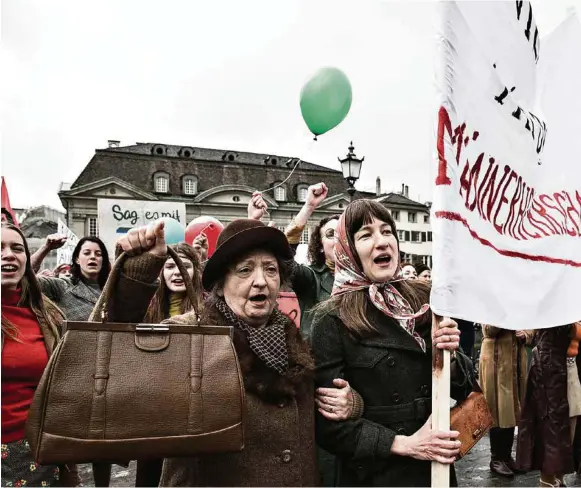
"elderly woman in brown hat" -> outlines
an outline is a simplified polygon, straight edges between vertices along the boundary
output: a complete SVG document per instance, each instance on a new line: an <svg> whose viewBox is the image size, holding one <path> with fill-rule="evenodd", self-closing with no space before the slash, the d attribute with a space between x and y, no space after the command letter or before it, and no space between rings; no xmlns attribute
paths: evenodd
<svg viewBox="0 0 581 488"><path fill-rule="evenodd" d="M281 286L288 278L292 253L284 233L254 220L240 219L229 224L220 235L215 252L207 263L203 275L203 286L210 294L201 319L202 324L234 326L234 343L239 359L247 395L244 449L240 452L199 456L195 458L165 459L161 481L161 486L312 486L317 484L314 431L314 365L307 346L293 322L276 308L276 299ZM167 252L162 222L153 226L136 229L118 241L121 248L135 256L124 263L125 283L154 282L165 260ZM150 297L143 293L132 295L125 285L123 296L131 296L131 306L142 308L133 315L145 314ZM165 323L192 324L198 319L194 311L168 319Z"/></svg>

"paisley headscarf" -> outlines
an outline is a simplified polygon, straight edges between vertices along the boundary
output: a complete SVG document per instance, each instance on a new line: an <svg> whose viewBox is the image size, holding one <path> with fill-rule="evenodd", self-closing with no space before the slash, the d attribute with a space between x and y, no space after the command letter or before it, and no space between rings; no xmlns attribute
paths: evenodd
<svg viewBox="0 0 581 488"><path fill-rule="evenodd" d="M429 310L429 304L424 304L418 312L414 312L408 301L398 292L391 282L381 283L373 283L364 273L354 257L354 252L349 245L345 222L345 213L340 218L337 228L337 238L334 249L335 255L335 277L332 296L336 296L360 290L368 289L369 297L374 306L386 315L396 320L406 332L410 334L417 342L423 351L427 352L425 342L415 330L415 320Z"/></svg>

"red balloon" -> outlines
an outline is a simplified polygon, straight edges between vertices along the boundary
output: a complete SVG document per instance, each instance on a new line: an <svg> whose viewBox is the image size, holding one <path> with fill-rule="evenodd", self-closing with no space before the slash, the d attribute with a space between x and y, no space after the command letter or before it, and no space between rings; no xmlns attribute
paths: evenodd
<svg viewBox="0 0 581 488"><path fill-rule="evenodd" d="M218 238L225 226L218 220L209 216L200 216L191 221L186 228L185 235L185 241L192 246L194 240L202 231L206 236L208 240L208 258L210 258L215 251Z"/></svg>

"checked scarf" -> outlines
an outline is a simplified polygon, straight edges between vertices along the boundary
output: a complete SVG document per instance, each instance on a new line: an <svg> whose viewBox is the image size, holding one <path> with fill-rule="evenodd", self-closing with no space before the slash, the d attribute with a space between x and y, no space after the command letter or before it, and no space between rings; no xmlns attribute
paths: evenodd
<svg viewBox="0 0 581 488"><path fill-rule="evenodd" d="M288 370L288 354L286 342L285 323L283 314L275 309L272 314L274 321L262 328L251 327L238 317L226 303L223 299L216 300L216 307L223 317L235 327L243 331L247 338L250 346L254 353L265 362L267 366L273 369L283 376Z"/></svg>
<svg viewBox="0 0 581 488"><path fill-rule="evenodd" d="M429 304L424 304L418 312L414 312L409 303L390 282L382 283L375 283L369 280L357 263L348 242L344 216L340 218L337 228L337 238L334 249L335 255L335 280L331 296L335 296L360 290L368 289L372 304L386 315L396 320L416 341L424 352L426 352L425 342L415 331L415 319L424 314L429 308Z"/></svg>

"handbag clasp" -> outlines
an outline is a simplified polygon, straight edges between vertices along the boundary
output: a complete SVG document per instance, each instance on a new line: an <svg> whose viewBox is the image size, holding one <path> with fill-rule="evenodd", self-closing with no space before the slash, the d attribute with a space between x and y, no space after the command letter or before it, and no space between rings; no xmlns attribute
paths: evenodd
<svg viewBox="0 0 581 488"><path fill-rule="evenodd" d="M169 325L167 324L137 324L135 328L136 333L137 332L168 332L169 330Z"/></svg>

